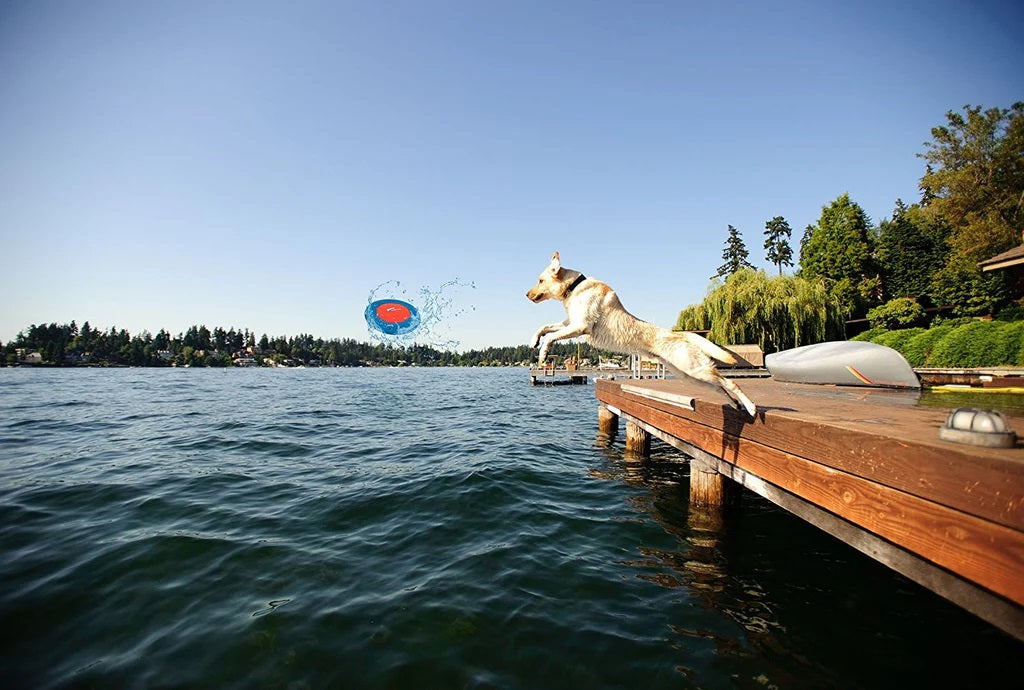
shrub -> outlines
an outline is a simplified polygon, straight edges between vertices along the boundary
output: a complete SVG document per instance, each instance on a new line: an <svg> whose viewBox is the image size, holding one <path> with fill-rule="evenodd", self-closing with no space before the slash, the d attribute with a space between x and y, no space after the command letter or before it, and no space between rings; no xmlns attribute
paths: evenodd
<svg viewBox="0 0 1024 690"><path fill-rule="evenodd" d="M930 365L941 367L978 367L1006 365L1009 361L1017 361L1019 354L1019 343L1012 344L1004 331L1009 326L1014 327L1017 322L988 322L976 321L955 328L937 343L932 352Z"/></svg>
<svg viewBox="0 0 1024 690"><path fill-rule="evenodd" d="M875 328L863 332L851 338L852 341L862 341L873 342L874 339L880 335L889 332L883 328Z"/></svg>
<svg viewBox="0 0 1024 690"><path fill-rule="evenodd" d="M999 337L1000 345L1004 350L1004 361L1000 364L1009 365L1019 364L1024 353L1024 321L1003 322L1002 328L1002 332Z"/></svg>
<svg viewBox="0 0 1024 690"><path fill-rule="evenodd" d="M905 343L901 352L910 364L914 367L921 367L930 366L931 353L938 342L953 330L954 326L938 326L916 334Z"/></svg>
<svg viewBox="0 0 1024 690"><path fill-rule="evenodd" d="M906 356L904 352L907 344L912 338L925 332L924 328L914 328L910 329L903 329L884 332L873 338L871 342L893 348Z"/></svg>
<svg viewBox="0 0 1024 690"><path fill-rule="evenodd" d="M975 322L977 319L970 317L945 317L938 315L932 320L931 327L947 326L954 327L963 325Z"/></svg>
<svg viewBox="0 0 1024 690"><path fill-rule="evenodd" d="M969 318L966 323L955 325L948 323L928 329L916 328L893 330L873 329L860 334L850 340L873 342L890 347L900 352L913 367L979 367L1024 366L1024 321L1002 322L998 321L984 322Z"/></svg>
<svg viewBox="0 0 1024 690"><path fill-rule="evenodd" d="M905 297L898 297L884 304L873 308L867 312L867 318L873 329L877 328L896 329L907 328L924 322L925 314L924 310L915 300Z"/></svg>
<svg viewBox="0 0 1024 690"><path fill-rule="evenodd" d="M994 319L1001 321L1017 321L1024 320L1024 305L1017 303L1012 303L1002 309L994 315Z"/></svg>

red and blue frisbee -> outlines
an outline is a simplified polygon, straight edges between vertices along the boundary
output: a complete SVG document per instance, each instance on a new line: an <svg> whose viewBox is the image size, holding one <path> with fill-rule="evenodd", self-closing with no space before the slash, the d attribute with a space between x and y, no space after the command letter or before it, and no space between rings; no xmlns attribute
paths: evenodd
<svg viewBox="0 0 1024 690"><path fill-rule="evenodd" d="M413 332L419 327L421 319L418 310L412 304L396 299L385 299L372 302L367 306L364 315L369 327L388 335L401 335Z"/></svg>

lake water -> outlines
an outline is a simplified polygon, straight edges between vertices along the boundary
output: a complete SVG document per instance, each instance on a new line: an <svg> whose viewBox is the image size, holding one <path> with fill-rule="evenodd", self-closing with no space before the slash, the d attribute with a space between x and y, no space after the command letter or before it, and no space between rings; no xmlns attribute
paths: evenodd
<svg viewBox="0 0 1024 690"><path fill-rule="evenodd" d="M523 369L175 369L45 370L0 368L0 688L814 688L996 687L1024 676L1024 645L750 493L725 520L688 508L687 468L676 451L655 442L653 460L641 467L623 459L621 440L608 448L596 444L597 406L592 386L531 388Z"/></svg>

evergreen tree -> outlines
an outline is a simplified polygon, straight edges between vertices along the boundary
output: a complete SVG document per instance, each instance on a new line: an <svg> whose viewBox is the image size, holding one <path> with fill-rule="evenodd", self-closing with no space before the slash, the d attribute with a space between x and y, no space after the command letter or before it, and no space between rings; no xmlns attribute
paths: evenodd
<svg viewBox="0 0 1024 690"><path fill-rule="evenodd" d="M741 236L738 230L731 225L728 225L728 234L726 242L726 246L722 253L722 257L725 263L717 269L718 271L714 277L727 277L732 274L743 268L753 268L752 264L747 260L749 253Z"/></svg>
<svg viewBox="0 0 1024 690"><path fill-rule="evenodd" d="M949 232L948 227L923 210L920 205L907 206L898 199L892 218L880 223L875 253L882 279L883 296L885 300L904 297L909 297L920 303L932 303L930 288L934 274L946 261L948 250L946 242Z"/></svg>
<svg viewBox="0 0 1024 690"><path fill-rule="evenodd" d="M863 316L869 308L880 301L879 280L873 258L873 239L871 222L864 210L845 193L829 205L822 208L822 214L816 226L809 227L800 258L800 275L806 279L822 279L829 289L846 308L849 316Z"/></svg>
<svg viewBox="0 0 1024 690"><path fill-rule="evenodd" d="M766 222L764 249L766 250L766 259L772 264L777 266L779 275L782 275L782 265L792 266L793 253L789 241L792 231L787 221L781 216L777 216Z"/></svg>
<svg viewBox="0 0 1024 690"><path fill-rule="evenodd" d="M803 256L807 245L814 230L814 225L807 225L805 228L800 240L799 253L800 256Z"/></svg>

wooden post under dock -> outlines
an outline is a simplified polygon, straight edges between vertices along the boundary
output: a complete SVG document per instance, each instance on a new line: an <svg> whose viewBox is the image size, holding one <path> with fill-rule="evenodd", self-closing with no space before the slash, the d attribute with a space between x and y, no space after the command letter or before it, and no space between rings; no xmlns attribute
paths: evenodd
<svg viewBox="0 0 1024 690"><path fill-rule="evenodd" d="M626 452L644 458L648 457L650 452L650 435L644 428L632 421L627 421L626 428Z"/></svg>
<svg viewBox="0 0 1024 690"><path fill-rule="evenodd" d="M618 429L619 417L616 413L611 411L606 405L599 405L599 433L608 439L612 439L616 437Z"/></svg>
<svg viewBox="0 0 1024 690"><path fill-rule="evenodd" d="M632 456L646 457L652 435L686 453L691 464L690 502L706 506L722 505L746 487L1016 637L1024 641L1024 444L1009 448L985 448L940 440L938 433L950 409L918 406L916 391L782 383L769 379L742 380L743 391L759 406L755 421L714 392L680 380L596 380L600 427L605 435L623 419L626 423L626 451ZM1010 416L1010 427L1024 435L1024 417Z"/></svg>

